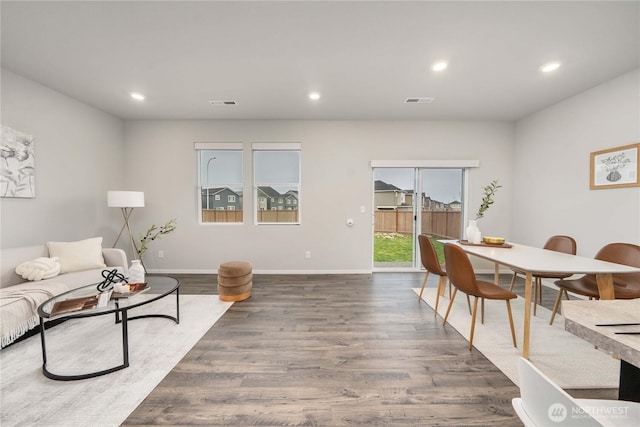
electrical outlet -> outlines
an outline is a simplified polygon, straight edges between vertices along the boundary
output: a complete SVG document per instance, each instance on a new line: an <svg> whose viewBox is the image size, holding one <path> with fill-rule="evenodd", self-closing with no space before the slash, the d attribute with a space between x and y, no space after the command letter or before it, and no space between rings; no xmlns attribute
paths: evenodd
<svg viewBox="0 0 640 427"><path fill-rule="evenodd" d="M165 251L162 250L158 251L158 258L164 258L164 252Z"/></svg>
<svg viewBox="0 0 640 427"><path fill-rule="evenodd" d="M306 251L305 253L305 257L306 259L310 259L311 257L311 253L310 251Z"/></svg>

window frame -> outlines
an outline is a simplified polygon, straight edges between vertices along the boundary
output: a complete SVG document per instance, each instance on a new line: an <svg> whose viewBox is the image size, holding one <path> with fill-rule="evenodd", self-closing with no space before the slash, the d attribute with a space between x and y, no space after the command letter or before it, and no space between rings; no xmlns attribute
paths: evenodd
<svg viewBox="0 0 640 427"><path fill-rule="evenodd" d="M302 187L302 147L301 143L252 143L251 149L252 157L253 193L253 200L256 205L253 210L254 225L302 225L301 197ZM259 187L288 187L297 191L298 203L294 205L297 212L297 221L293 222L260 222L258 219L260 207L259 200ZM256 153L261 151L293 151L298 152L298 182L257 182L257 178L256 167L257 163L256 158ZM281 210L276 206L272 205L270 210L267 206L265 210L269 211L280 210L286 211L284 202L285 193L278 197L283 201ZM271 198L272 203L277 205L276 198L265 195L266 198Z"/></svg>
<svg viewBox="0 0 640 427"><path fill-rule="evenodd" d="M196 152L197 174L196 180L197 206L198 224L201 225L243 225L246 218L246 212L244 200L242 200L242 220L231 222L208 222L203 221L203 214L202 191L205 189L221 187L235 192L234 188L240 187L243 195L246 195L246 182L244 174L245 162L244 143L205 142L194 142L194 149ZM216 183L215 187L204 185L201 181L202 175L201 152L206 150L225 151L235 151L241 154L240 170L241 182L235 183ZM227 205L217 209L209 209L223 211L228 209ZM219 198L215 200L221 200L220 195L213 195Z"/></svg>

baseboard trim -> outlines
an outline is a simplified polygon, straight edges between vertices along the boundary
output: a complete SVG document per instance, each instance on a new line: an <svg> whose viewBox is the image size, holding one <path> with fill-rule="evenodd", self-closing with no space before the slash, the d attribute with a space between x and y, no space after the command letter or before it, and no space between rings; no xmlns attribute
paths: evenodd
<svg viewBox="0 0 640 427"><path fill-rule="evenodd" d="M387 268L385 269L357 270L332 270L334 269L323 270L253 270L253 274L291 274L302 275L307 274L311 275L332 274L361 274L384 273L395 273L400 272L417 273L426 271L422 269L398 268ZM164 274L170 275L171 273L177 274L217 274L217 269L151 269L147 268L147 273ZM487 269L487 270L476 270L476 274L494 274L494 270ZM509 274L505 271L501 271L500 274Z"/></svg>
<svg viewBox="0 0 640 427"><path fill-rule="evenodd" d="M253 274L274 274L310 275L333 274L372 274L372 270L257 270L253 269ZM217 274L217 269L196 270L190 269L147 269L148 273L163 274L171 275L172 274Z"/></svg>

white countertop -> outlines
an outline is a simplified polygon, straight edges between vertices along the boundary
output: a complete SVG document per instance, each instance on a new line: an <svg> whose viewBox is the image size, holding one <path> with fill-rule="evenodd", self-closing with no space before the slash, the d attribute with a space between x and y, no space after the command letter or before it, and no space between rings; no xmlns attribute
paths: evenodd
<svg viewBox="0 0 640 427"><path fill-rule="evenodd" d="M640 299L632 300L574 300L562 302L562 312L565 318L565 329L577 336L605 350L610 352L631 364L640 367L640 335L619 335L614 332L627 331L640 331L640 325L630 326L596 326L596 324L611 323L640 323Z"/></svg>

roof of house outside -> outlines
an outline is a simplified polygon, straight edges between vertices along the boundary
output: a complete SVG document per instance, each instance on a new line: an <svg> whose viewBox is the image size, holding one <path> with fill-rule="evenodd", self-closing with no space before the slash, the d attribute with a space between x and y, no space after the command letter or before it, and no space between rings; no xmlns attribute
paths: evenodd
<svg viewBox="0 0 640 427"><path fill-rule="evenodd" d="M389 184L385 182L380 180L376 180L374 184L374 187L375 191L406 191L394 186L396 185Z"/></svg>

